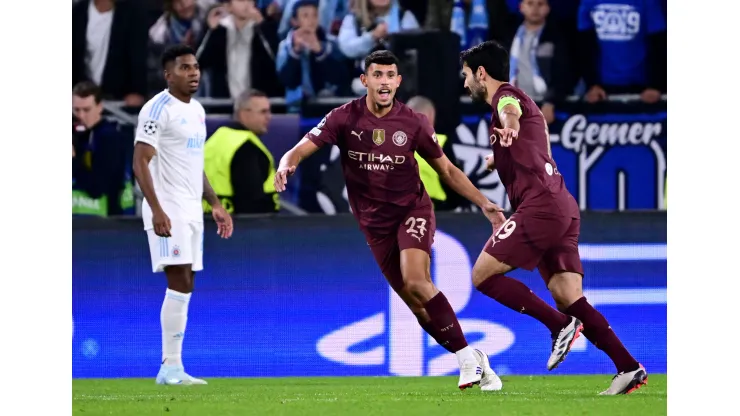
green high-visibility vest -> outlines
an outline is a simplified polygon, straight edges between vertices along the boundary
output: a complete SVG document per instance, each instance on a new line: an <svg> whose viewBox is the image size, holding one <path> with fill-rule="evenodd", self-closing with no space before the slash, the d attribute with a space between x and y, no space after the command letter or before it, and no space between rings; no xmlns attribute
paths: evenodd
<svg viewBox="0 0 740 416"><path fill-rule="evenodd" d="M108 200L106 194L98 198L92 198L85 191L72 189L72 211L73 215L89 215L105 217L108 216ZM119 197L119 201L121 208L124 213L128 210L133 210L135 206L133 183L128 179Z"/></svg>
<svg viewBox="0 0 740 416"><path fill-rule="evenodd" d="M204 170L214 191L221 201L222 206L231 214L234 210L233 198L234 194L231 179L231 163L236 152L248 141L252 143L265 154L269 161L269 174L263 185L263 191L267 194L272 194L276 212L279 208L279 199L274 184L276 170L273 156L263 143L253 132L246 130L240 130L227 127L221 127L207 140L204 146ZM204 200L203 202L204 212L210 212L212 207Z"/></svg>
<svg viewBox="0 0 740 416"><path fill-rule="evenodd" d="M442 186L439 176L432 166L417 153L414 154L419 167L419 173L425 188L430 197L435 200L444 201L448 198ZM443 147L447 139L447 135L436 134L437 139L440 147Z"/></svg>

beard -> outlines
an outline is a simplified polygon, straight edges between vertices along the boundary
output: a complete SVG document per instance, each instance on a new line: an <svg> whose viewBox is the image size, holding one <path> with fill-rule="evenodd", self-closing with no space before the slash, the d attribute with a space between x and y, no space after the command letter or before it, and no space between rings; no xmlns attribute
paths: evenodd
<svg viewBox="0 0 740 416"><path fill-rule="evenodd" d="M475 102L484 103L486 102L487 93L487 89L486 85L482 83L475 82L469 87L471 99Z"/></svg>

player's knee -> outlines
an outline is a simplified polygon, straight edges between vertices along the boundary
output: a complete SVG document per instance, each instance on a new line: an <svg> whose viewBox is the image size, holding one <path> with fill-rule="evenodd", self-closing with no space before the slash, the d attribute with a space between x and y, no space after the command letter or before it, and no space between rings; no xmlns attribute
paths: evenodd
<svg viewBox="0 0 740 416"><path fill-rule="evenodd" d="M472 283L477 288L487 280L493 276L505 274L509 270L505 264L496 261L496 263L478 261L474 266L472 272Z"/></svg>
<svg viewBox="0 0 740 416"><path fill-rule="evenodd" d="M435 294L435 288L433 283L422 277L420 278L413 278L406 280L404 289L407 291L414 302L422 305L431 299Z"/></svg>
<svg viewBox="0 0 740 416"><path fill-rule="evenodd" d="M194 288L194 274L188 266L175 265L177 266L167 266L165 269L165 273L167 277L168 285L169 289L182 293L191 293Z"/></svg>
<svg viewBox="0 0 740 416"><path fill-rule="evenodd" d="M548 288L559 310L565 310L572 304L583 296L582 285L582 277L576 273L556 273L549 279Z"/></svg>

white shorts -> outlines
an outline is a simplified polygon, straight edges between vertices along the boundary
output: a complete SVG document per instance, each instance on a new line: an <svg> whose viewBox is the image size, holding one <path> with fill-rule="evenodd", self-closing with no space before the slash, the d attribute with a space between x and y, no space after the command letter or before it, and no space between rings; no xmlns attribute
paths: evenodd
<svg viewBox="0 0 740 416"><path fill-rule="evenodd" d="M153 273L163 272L165 267L171 265L185 265L190 264L192 271L197 272L203 270L203 240L204 230L203 223L194 223L172 223L171 233L171 237L163 237L157 236L153 230L147 230Z"/></svg>

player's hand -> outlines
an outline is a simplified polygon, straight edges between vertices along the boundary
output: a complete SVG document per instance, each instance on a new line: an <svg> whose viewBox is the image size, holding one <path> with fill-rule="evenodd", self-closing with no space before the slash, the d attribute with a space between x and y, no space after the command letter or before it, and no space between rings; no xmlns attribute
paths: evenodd
<svg viewBox="0 0 740 416"><path fill-rule="evenodd" d="M594 103L605 100L608 97L605 91L601 86L595 85L589 89L585 96L585 100L589 103Z"/></svg>
<svg viewBox="0 0 740 416"><path fill-rule="evenodd" d="M285 191L288 177L293 175L296 170L296 166L289 166L291 167L281 168L276 172L274 183L275 188L277 192Z"/></svg>
<svg viewBox="0 0 740 416"><path fill-rule="evenodd" d="M171 237L171 223L169 218L163 210L160 209L153 212L152 222L155 234L161 237Z"/></svg>
<svg viewBox="0 0 740 416"><path fill-rule="evenodd" d="M502 129L494 128L494 134L496 134L502 147L508 147L512 145L514 139L518 138L518 131L510 128L504 128Z"/></svg>
<svg viewBox="0 0 740 416"><path fill-rule="evenodd" d="M487 171L493 171L494 165L494 156L492 152L491 154L486 156L485 158Z"/></svg>
<svg viewBox="0 0 740 416"><path fill-rule="evenodd" d="M644 90L641 94L641 98L643 102L650 104L651 104L658 102L661 98L661 92L655 89L649 88Z"/></svg>
<svg viewBox="0 0 740 416"><path fill-rule="evenodd" d="M506 219L503 213L503 209L494 203L489 202L482 206L481 208L484 214L489 220L492 223L494 232L495 233L497 229L501 227L506 220Z"/></svg>
<svg viewBox="0 0 740 416"><path fill-rule="evenodd" d="M217 224L217 232L219 236L225 239L230 238L233 232L233 221L229 213L220 205L212 208L212 215Z"/></svg>

